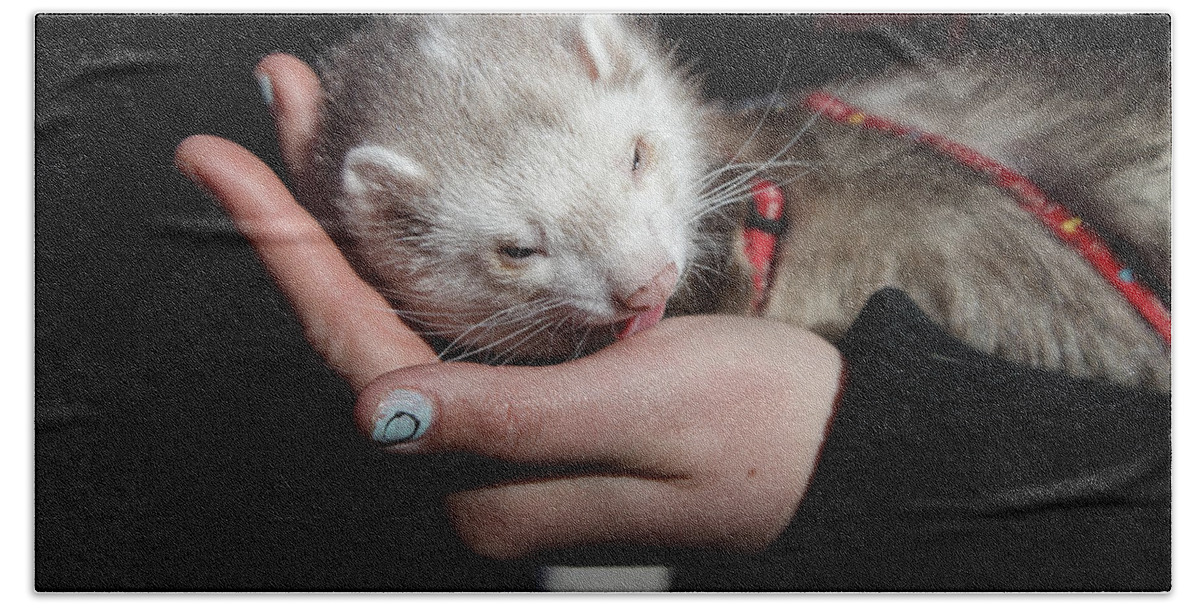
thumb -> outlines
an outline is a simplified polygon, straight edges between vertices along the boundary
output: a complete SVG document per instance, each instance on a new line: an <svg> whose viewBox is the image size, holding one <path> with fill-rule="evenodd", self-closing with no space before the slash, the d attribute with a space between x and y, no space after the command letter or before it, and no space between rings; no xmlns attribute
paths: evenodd
<svg viewBox="0 0 1200 608"><path fill-rule="evenodd" d="M640 439L655 433L664 416L647 398L637 398L639 387L607 373L604 357L545 367L495 367L465 363L438 363L405 368L380 376L360 393L354 417L361 432L388 451L402 453L464 451L511 462L540 463L607 463L621 467L641 467L661 463L671 442L649 447ZM639 432L626 432L634 420Z"/></svg>

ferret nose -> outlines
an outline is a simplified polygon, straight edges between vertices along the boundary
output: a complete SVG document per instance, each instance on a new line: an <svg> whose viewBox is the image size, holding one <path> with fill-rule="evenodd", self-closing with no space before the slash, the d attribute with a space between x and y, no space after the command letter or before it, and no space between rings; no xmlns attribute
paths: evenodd
<svg viewBox="0 0 1200 608"><path fill-rule="evenodd" d="M632 311L640 312L653 309L664 303L674 291L678 273L677 265L671 261L650 280L627 296L619 300L622 305Z"/></svg>

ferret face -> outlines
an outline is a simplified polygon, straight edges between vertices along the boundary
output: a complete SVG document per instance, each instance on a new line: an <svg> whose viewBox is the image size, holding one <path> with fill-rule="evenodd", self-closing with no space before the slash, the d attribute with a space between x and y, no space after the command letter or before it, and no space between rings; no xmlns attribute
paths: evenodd
<svg viewBox="0 0 1200 608"><path fill-rule="evenodd" d="M341 175L344 218L355 237L354 256L408 322L438 339L448 356L472 356L497 362L555 360L583 354L607 343L634 317L659 315L696 253L699 187L707 161L702 128L708 119L703 108L662 60L610 20L594 23L571 21L580 46L565 47L563 73L544 75L554 82L495 75L486 89L459 91L479 94L474 108L446 110L453 119L435 125L439 119L411 120L400 129L413 135L408 141L362 142L345 153ZM427 42L421 51L440 67L438 78L464 64L450 41ZM438 32L434 40L455 33ZM554 98L538 97L550 89Z"/></svg>

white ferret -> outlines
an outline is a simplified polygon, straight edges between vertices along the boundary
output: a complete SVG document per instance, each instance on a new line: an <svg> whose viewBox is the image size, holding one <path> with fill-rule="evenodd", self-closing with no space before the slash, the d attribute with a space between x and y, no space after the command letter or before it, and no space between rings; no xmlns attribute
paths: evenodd
<svg viewBox="0 0 1200 608"><path fill-rule="evenodd" d="M765 316L799 324L836 340L872 292L886 286L900 287L954 335L975 347L1019 362L1169 390L1169 350L1131 307L1082 260L986 180L912 143L824 121L803 110L728 112L703 100L697 85L648 33L625 18L606 16L439 16L383 18L332 55L321 73L325 97L321 136L300 182L302 197L325 223L361 274L389 299L399 315L450 357L502 362L549 362L580 356L657 322L670 302L673 313L748 313L749 271L737 229L752 176L769 175L789 192L788 223ZM1149 119L1109 126L1115 138L1148 131L1156 151L1106 173L1112 183L1096 205L1102 208L1131 208L1117 197L1140 195L1133 218L1105 225L1138 246L1169 283L1169 104ZM920 98L927 121L995 155L1019 149L1019 160L1034 157L1028 145L1062 124L1025 120L1020 128L965 131L948 114L990 86L988 113L1004 112L1002 77L925 79L927 85L954 83L952 95L911 90L921 78L906 76L872 81L843 92L850 100L897 114ZM1081 141L1081 136L1056 133L1055 145ZM1047 93L1009 86L1013 97Z"/></svg>

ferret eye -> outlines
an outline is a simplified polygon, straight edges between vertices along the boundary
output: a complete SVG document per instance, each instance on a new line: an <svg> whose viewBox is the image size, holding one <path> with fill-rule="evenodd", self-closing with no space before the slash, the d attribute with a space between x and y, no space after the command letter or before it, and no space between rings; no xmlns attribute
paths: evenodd
<svg viewBox="0 0 1200 608"><path fill-rule="evenodd" d="M535 248L523 247L512 245L507 245L499 247L499 252L506 257L519 260L531 257L539 253L540 251Z"/></svg>
<svg viewBox="0 0 1200 608"><path fill-rule="evenodd" d="M646 154L646 143L639 137L635 142L631 167L631 171L635 173L642 169L647 159Z"/></svg>

